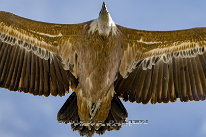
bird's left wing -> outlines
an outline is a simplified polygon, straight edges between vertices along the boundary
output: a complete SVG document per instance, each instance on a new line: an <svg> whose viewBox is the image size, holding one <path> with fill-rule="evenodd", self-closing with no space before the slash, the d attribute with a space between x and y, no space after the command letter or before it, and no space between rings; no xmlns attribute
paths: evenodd
<svg viewBox="0 0 206 137"><path fill-rule="evenodd" d="M205 100L206 94L206 28L197 28L185 30L171 31L143 31L130 29L118 26L124 37L123 54L120 67L120 74L115 84L115 88L116 92L126 100L135 101L139 103L147 103L151 100L151 103L159 103L164 102L175 101L179 97L181 101L196 100Z"/></svg>
<svg viewBox="0 0 206 137"><path fill-rule="evenodd" d="M64 95L69 89L70 85L76 86L77 80L69 71L64 69L62 63L66 66L70 63L71 67L74 63L75 55L75 49L78 45L78 40L81 37L83 28L86 23L70 25L46 23L35 21L20 17L10 13L6 12L0 11L0 86L14 91L18 90L31 93L35 95L43 95L47 96L51 94L55 96L59 95L60 96ZM68 60L70 61L68 64Z"/></svg>

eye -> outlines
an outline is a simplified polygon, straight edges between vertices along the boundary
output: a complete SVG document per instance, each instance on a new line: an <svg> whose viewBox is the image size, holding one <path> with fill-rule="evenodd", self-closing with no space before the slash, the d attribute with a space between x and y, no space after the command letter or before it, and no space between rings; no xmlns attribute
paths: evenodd
<svg viewBox="0 0 206 137"><path fill-rule="evenodd" d="M102 9L99 14L99 15L102 14Z"/></svg>

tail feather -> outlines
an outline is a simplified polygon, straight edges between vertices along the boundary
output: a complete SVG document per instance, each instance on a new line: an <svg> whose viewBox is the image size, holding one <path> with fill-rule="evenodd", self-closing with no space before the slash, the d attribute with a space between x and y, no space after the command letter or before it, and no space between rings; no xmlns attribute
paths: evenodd
<svg viewBox="0 0 206 137"><path fill-rule="evenodd" d="M124 119L128 117L128 115L127 111L121 102L117 95L115 95L112 100L111 107L111 111L112 115L121 118L119 119Z"/></svg>
<svg viewBox="0 0 206 137"><path fill-rule="evenodd" d="M78 120L78 111L77 102L77 98L76 93L73 92L67 100L59 111L57 117L57 119L59 122L68 123L71 121L75 121Z"/></svg>
<svg viewBox="0 0 206 137"><path fill-rule="evenodd" d="M117 95L114 96L111 103L111 108L110 110L107 118L99 129L97 130L92 126L89 130L87 126L84 126L79 123L81 122L79 117L78 114L77 97L75 92L73 92L62 107L58 113L58 114L57 118L59 122L67 123L71 123L71 127L73 130L74 131L79 131L80 135L83 136L90 136L94 135L94 133L100 134L104 134L106 132L104 131L118 130L121 128L121 124L124 123L126 118L127 118L128 114L125 108L121 102Z"/></svg>

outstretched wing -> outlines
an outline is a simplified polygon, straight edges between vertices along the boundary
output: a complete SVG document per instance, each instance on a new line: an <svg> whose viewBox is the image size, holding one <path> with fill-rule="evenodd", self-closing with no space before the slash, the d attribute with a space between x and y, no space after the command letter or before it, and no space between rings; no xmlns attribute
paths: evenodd
<svg viewBox="0 0 206 137"><path fill-rule="evenodd" d="M115 84L115 89L118 94L126 100L133 102L134 101L145 104L151 101L151 103L159 103L164 102L166 103L170 101L173 102L179 97L181 101L198 100L205 100L206 94L206 46L206 28L197 28L185 30L171 31L141 31L129 29L119 26L119 28L125 37L124 52L120 68L120 74Z"/></svg>
<svg viewBox="0 0 206 137"><path fill-rule="evenodd" d="M65 70L63 67L62 62L66 62L68 65L68 58L71 62L71 66L74 61L69 58L74 58L72 51L74 51L76 45L78 45L78 40L81 36L81 32L85 24L85 23L74 25L67 25L46 23L34 21L17 16L13 14L1 11L0 14L0 86L7 89L17 91L15 90L31 93L35 95L41 95L48 96L51 94L55 96L62 96L69 91L69 86L75 88L78 82L76 78L71 74L69 70Z"/></svg>

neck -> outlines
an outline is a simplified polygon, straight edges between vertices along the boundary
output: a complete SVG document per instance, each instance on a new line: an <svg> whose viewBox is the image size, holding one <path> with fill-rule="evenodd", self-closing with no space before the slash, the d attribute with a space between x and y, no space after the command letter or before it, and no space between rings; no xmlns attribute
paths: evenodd
<svg viewBox="0 0 206 137"><path fill-rule="evenodd" d="M93 32L98 31L99 35L105 36L109 36L109 35L111 31L112 35L116 35L116 26L109 13L105 14L102 15L98 17L100 18L98 18L91 23L89 32L95 33Z"/></svg>

